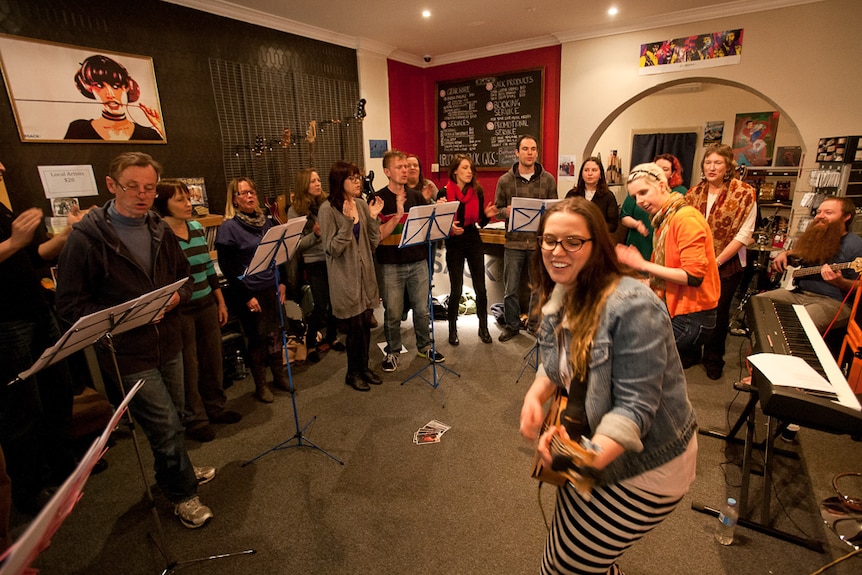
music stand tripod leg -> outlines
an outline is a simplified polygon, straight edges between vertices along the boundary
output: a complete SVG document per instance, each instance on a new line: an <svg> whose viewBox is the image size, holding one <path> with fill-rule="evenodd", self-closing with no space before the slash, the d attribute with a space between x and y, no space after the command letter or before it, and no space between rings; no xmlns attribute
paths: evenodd
<svg viewBox="0 0 862 575"><path fill-rule="evenodd" d="M249 549L239 552L218 554L196 559L181 561L174 560L167 546L164 529L149 482L141 453L141 448L137 436L135 424L130 405L125 414L141 476L144 484L147 503L150 508L156 530L155 534L148 532L147 534L165 561L166 565L162 575L170 573L177 569L190 564L242 555L249 555L257 552L253 549ZM119 391L124 398L126 393L118 363L112 336L110 332L104 335L103 340L110 352Z"/></svg>
<svg viewBox="0 0 862 575"><path fill-rule="evenodd" d="M429 360L429 365L425 366L400 383L402 386L413 379L418 377L434 389L439 386L439 380L437 374L437 369L441 369L460 378L460 374L436 362ZM431 319L430 331L431 339L430 356L436 357L436 351L432 286L433 288L433 253L430 239L426 238L425 242L427 246L428 254L428 300L429 316ZM425 370L430 368L432 371L432 381L427 380L422 374Z"/></svg>
<svg viewBox="0 0 862 575"><path fill-rule="evenodd" d="M537 371L539 360L539 346L538 339L536 339L535 343L522 358L525 362L515 382L518 383L526 370L529 367Z"/></svg>
<svg viewBox="0 0 862 575"><path fill-rule="evenodd" d="M295 431L294 435L245 462L240 467L244 467L269 453L283 449L307 447L317 450L341 465L345 463L326 450L307 439L304 434L305 430L316 420L316 415L304 426L300 427L296 399L296 395L289 358L285 358L286 370L288 378L290 395L295 425ZM287 338L284 315L284 310L280 300L278 267L274 256L270 265L274 269L276 303L279 310L279 317L282 341L284 353L287 354ZM288 445L295 440L296 444Z"/></svg>

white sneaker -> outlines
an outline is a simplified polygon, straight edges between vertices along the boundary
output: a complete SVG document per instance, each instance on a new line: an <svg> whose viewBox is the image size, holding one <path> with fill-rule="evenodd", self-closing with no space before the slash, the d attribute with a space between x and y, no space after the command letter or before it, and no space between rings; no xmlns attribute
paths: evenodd
<svg viewBox="0 0 862 575"><path fill-rule="evenodd" d="M215 477L216 473L216 468L211 466L192 466L199 485L205 484L211 481Z"/></svg>
<svg viewBox="0 0 862 575"><path fill-rule="evenodd" d="M398 366L398 355L390 353L387 354L382 363L381 368L383 372L393 372L397 370Z"/></svg>
<svg viewBox="0 0 862 575"><path fill-rule="evenodd" d="M192 529L204 526L213 516L211 509L202 504L198 496L194 496L193 498L175 505L174 511L184 526Z"/></svg>

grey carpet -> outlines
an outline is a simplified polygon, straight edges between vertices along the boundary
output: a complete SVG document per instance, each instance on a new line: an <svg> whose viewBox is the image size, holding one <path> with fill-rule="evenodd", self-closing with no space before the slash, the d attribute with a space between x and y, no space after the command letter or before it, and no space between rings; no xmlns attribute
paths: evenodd
<svg viewBox="0 0 862 575"><path fill-rule="evenodd" d="M250 378L229 388L230 407L245 414L237 425L217 426L217 440L204 444L188 441L193 462L218 466L217 478L200 489L201 498L216 513L213 522L199 530L186 530L173 518L167 501L155 490L160 519L171 558L178 561L254 548L257 554L186 566L183 573L335 574L461 574L538 573L546 533L539 507L540 498L548 514L553 508L554 489L547 486L537 495L538 484L527 476L533 448L517 434L521 399L533 376L531 368L515 383L534 340L524 334L502 345L495 339L490 346L478 341L475 315L460 319L460 346L453 348L446 343L446 322L436 322L438 349L448 356L444 365L460 373L460 377L443 372L437 389L420 380L402 381L426 365L411 348L397 372L384 375L384 384L362 394L345 386L345 354L330 350L317 365L293 366L300 425L317 418L306 430L306 438L345 462L342 466L312 447L293 447L271 452L244 468L241 464L295 435L291 397L280 391L271 406L254 402ZM823 527L817 510L821 500L831 495L831 477L841 471L862 471L862 444L803 428L797 445L783 445L800 453L800 460L777 459L770 521L782 529L822 541L827 553L821 554L739 527L734 545L724 548L713 541L715 518L690 510L692 500L715 506L738 492L742 448L701 436L697 480L679 508L662 525L627 553L619 563L629 575L695 573L704 575L787 574L809 573L852 550ZM110 468L89 480L81 500L34 565L47 574L145 574L161 572L166 563L147 534L156 532L127 430L121 429L107 456ZM737 398L731 384L742 376L737 356L747 348L747 339L728 337L728 366L721 381L709 381L700 365L687 370L689 393L703 428L729 429L747 398ZM432 418L453 426L439 444L415 446L412 433ZM828 574L862 573L862 558L857 556L829 570ZM752 480L752 505L759 504L760 477ZM151 460L145 439L139 434L150 482ZM413 344L411 321L403 323L406 346ZM382 357L374 348L371 355L378 368ZM382 340L382 328L376 328L371 339ZM23 527L19 516L16 536Z"/></svg>

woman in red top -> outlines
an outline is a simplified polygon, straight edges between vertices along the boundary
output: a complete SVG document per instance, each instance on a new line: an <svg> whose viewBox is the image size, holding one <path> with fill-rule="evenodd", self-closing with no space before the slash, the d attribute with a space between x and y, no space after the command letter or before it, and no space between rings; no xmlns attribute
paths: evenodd
<svg viewBox="0 0 862 575"><path fill-rule="evenodd" d="M451 290L448 308L449 332L449 344L458 346L457 321L458 311L463 285L463 273L465 259L468 264L477 300L476 306L479 323L478 335L484 343L491 343L492 339L488 331L487 314L488 304L485 283L484 254L483 244L479 232L479 227L484 227L492 215L496 214L496 209L492 203L486 206L482 187L475 178L475 171L472 159L465 155L457 155L450 164L448 173L450 182L438 194L438 202L449 201L461 201L453 224L450 237L446 241L446 261L449 273Z"/></svg>

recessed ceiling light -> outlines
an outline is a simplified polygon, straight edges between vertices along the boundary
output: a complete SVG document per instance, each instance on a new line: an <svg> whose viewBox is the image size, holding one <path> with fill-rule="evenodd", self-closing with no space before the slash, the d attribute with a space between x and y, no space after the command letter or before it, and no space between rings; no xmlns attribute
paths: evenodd
<svg viewBox="0 0 862 575"><path fill-rule="evenodd" d="M617 15L618 11L619 10L615 7L611 7L608 11L609 16L613 16Z"/></svg>
<svg viewBox="0 0 862 575"><path fill-rule="evenodd" d="M425 18L430 18L431 14L430 10L423 10L422 12L422 16Z"/></svg>

